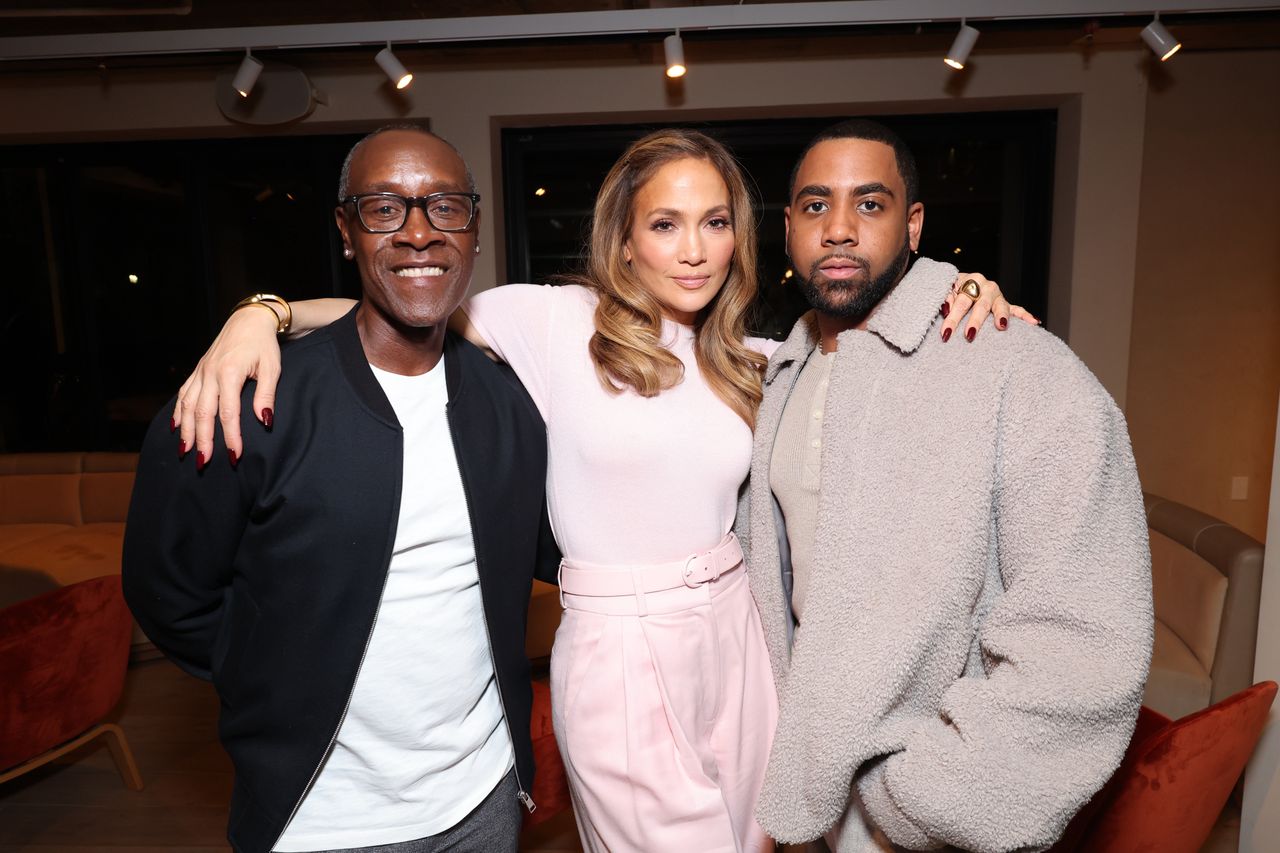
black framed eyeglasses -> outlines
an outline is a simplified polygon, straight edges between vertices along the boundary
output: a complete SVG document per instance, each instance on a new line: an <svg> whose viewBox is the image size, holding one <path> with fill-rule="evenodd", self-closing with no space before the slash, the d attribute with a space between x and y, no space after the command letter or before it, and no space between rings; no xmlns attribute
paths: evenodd
<svg viewBox="0 0 1280 853"><path fill-rule="evenodd" d="M431 225L437 230L443 232L460 232L468 229L474 218L476 205L480 199L480 195L476 193L442 192L419 197L406 197L395 193L382 192L347 196L342 200L344 204L354 204L362 227L372 233L391 233L399 230L403 227L411 207L421 207Z"/></svg>

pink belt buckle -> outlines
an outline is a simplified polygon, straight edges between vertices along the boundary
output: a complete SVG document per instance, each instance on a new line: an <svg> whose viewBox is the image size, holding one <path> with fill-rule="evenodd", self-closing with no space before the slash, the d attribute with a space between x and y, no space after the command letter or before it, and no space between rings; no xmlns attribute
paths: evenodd
<svg viewBox="0 0 1280 853"><path fill-rule="evenodd" d="M704 554L692 556L688 559L682 572L682 579L686 587L693 589L708 582L717 580L720 575L718 563L712 551Z"/></svg>

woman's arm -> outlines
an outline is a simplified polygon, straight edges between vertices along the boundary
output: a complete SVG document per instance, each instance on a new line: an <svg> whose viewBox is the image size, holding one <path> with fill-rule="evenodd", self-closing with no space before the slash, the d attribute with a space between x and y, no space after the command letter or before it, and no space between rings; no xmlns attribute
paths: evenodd
<svg viewBox="0 0 1280 853"><path fill-rule="evenodd" d="M243 448L240 426L240 390L249 378L258 380L253 403L255 417L269 430L274 417L275 391L280 369L280 352L276 337L279 315L274 307L264 302L276 316L275 320L261 309L234 311L192 373L181 386L171 421L171 430L181 429L180 454L195 448L206 464L212 458L215 412L222 423L225 443L233 462L241 456ZM330 324L345 314L356 303L347 299L319 299L290 303L292 322L288 337L297 338Z"/></svg>
<svg viewBox="0 0 1280 853"><path fill-rule="evenodd" d="M261 310L235 310L180 391L172 418L172 429L181 431L180 454L195 448L205 463L212 459L215 415L222 422L225 446L234 461L240 459L243 448L240 420L240 391L248 378L257 379L254 402L254 415L268 430L273 423L275 392L281 368L276 329L280 315L272 316ZM942 308L945 317L941 332L945 340L966 319L965 339L972 340L979 327L994 313L997 329L1006 329L1010 315L1035 324L1039 321L1019 306L1009 306L996 283L979 274L961 273ZM295 339L335 321L352 308L353 300L331 298L291 302L292 322L288 336ZM451 317L448 326L496 360L503 360L462 308L458 308ZM499 289L504 297L524 296L533 298L532 304L499 302L490 306L491 314L523 307L526 312L544 305L544 288L526 285ZM976 302L957 289L970 278L977 282L982 293ZM532 377L523 377L528 387Z"/></svg>
<svg viewBox="0 0 1280 853"><path fill-rule="evenodd" d="M244 449L240 426L240 390L248 379L257 379L253 403L254 416L269 430L274 418L275 393L280 371L280 349L276 339L276 324L266 312L259 310L235 310L180 390L172 419L172 428L181 430L180 453L195 449L206 463L212 459L215 413L223 427L224 442L232 459L238 461ZM356 302L348 299L325 298L290 303L292 322L286 337L294 340L330 324L346 314ZM449 327L481 349L492 359L500 360L460 308L450 318ZM277 317L281 316L271 304L263 302Z"/></svg>
<svg viewBox="0 0 1280 853"><path fill-rule="evenodd" d="M450 317L448 323L448 328L474 345L487 355L490 359L496 362L503 361L494 350L491 344L482 336L477 328L472 323L465 309L465 301L463 305L456 309Z"/></svg>

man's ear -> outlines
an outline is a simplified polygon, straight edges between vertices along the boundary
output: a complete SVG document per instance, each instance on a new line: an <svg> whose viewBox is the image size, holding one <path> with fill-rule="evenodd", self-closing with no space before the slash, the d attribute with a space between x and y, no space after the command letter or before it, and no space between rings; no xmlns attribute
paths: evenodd
<svg viewBox="0 0 1280 853"><path fill-rule="evenodd" d="M789 243L790 229L790 219L791 207L789 204L784 207L784 245Z"/></svg>
<svg viewBox="0 0 1280 853"><path fill-rule="evenodd" d="M335 221L341 236L343 245L344 256L349 258L353 256L353 248L348 231L348 224L343 207L339 205L334 210Z"/></svg>
<svg viewBox="0 0 1280 853"><path fill-rule="evenodd" d="M908 212L908 221L907 223L910 247L913 252L918 250L920 240L922 235L924 216L924 207L923 203L917 201L910 206Z"/></svg>

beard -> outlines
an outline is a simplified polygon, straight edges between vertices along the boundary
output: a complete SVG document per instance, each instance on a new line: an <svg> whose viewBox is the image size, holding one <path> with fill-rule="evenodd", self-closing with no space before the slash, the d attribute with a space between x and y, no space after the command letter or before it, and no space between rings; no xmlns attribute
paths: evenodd
<svg viewBox="0 0 1280 853"><path fill-rule="evenodd" d="M866 317L897 284L905 274L910 254L908 237L904 234L902 246L886 269L872 278L870 262L865 258L843 252L834 252L816 260L800 282L800 290L811 307L824 314L845 319L861 319ZM859 274L848 280L832 280L822 273L820 266L833 258L846 258L860 265Z"/></svg>

